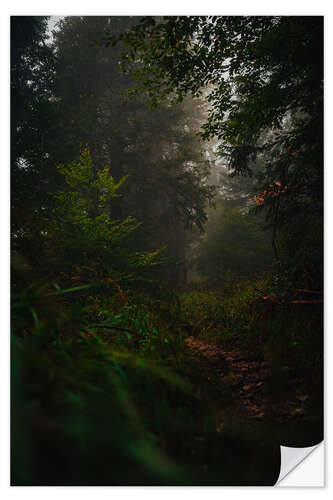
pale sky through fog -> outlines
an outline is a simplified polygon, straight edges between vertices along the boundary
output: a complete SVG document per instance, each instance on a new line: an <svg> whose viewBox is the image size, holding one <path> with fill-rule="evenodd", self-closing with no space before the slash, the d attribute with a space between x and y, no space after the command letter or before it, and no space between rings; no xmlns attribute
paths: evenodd
<svg viewBox="0 0 333 500"><path fill-rule="evenodd" d="M55 27L56 23L64 17L66 16L50 16L48 23L48 34L50 38L50 41L52 41L52 31Z"/></svg>

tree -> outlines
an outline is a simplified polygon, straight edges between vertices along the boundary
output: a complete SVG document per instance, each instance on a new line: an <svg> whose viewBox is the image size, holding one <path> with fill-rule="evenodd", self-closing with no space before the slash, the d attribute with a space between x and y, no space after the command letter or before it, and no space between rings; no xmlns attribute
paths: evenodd
<svg viewBox="0 0 333 500"><path fill-rule="evenodd" d="M204 93L211 107L202 131L202 138L216 138L220 141L219 153L233 174L252 175L253 167L259 159L265 168L259 177L259 191L267 193L275 181L281 184L276 196L266 196L262 205L268 208L267 213L272 229L273 246L276 260L281 260L277 239L279 230L283 234L283 225L297 226L300 214L320 221L322 217L323 179L323 17L258 16L230 17L193 17L186 17L144 18L141 23L117 38L110 36L106 43L113 44L120 40L132 49L124 51L123 64L126 71L135 75L138 81L136 92L148 91L155 106L171 95L175 101L181 102L188 93L197 96Z"/></svg>
<svg viewBox="0 0 333 500"><path fill-rule="evenodd" d="M211 214L208 222L205 236L202 240L198 250L197 265L201 274L212 283L222 284L229 272L235 277L253 277L256 273L268 270L271 262L271 253L269 241L269 235L262 230L262 221L250 214L241 212L239 208L233 206L230 202L220 201L215 211Z"/></svg>
<svg viewBox="0 0 333 500"><path fill-rule="evenodd" d="M81 285L96 281L104 284L119 285L119 281L127 284L131 280L140 278L139 274L142 269L157 264L158 249L152 253L134 251L126 247L126 241L138 228L140 224L132 217L128 217L122 220L111 218L109 207L110 200L120 195L119 192L126 181L125 176L116 183L107 167L96 172L88 147L82 149L79 160L57 166L64 178L66 186L55 195L55 208L48 216L49 221L44 239L45 252L47 256L47 265L51 265L52 272L58 279L61 275Z"/></svg>
<svg viewBox="0 0 333 500"><path fill-rule="evenodd" d="M11 133L12 155L15 161L25 150L28 146L25 136L24 126L29 122L29 115L41 92L48 86L50 74L46 66L49 62L50 50L45 44L47 24L47 17L21 16L11 16L11 44L10 51L11 59L10 63L11 77Z"/></svg>
<svg viewBox="0 0 333 500"><path fill-rule="evenodd" d="M53 138L55 134L55 111L52 99L52 87L54 75L54 59L52 50L46 42L47 38L47 17L23 16L12 16L11 21L11 211L12 249L21 253L26 257L33 258L35 254L33 247L38 246L40 237L42 214L50 206L51 200L50 191L57 188L57 183L59 178L51 160L51 153L53 146Z"/></svg>
<svg viewBox="0 0 333 500"><path fill-rule="evenodd" d="M54 161L61 162L75 161L83 144L89 144L95 170L109 166L116 183L124 176L128 176L128 180L122 191L122 196L110 200L110 212L114 218L133 216L143 224L135 245L150 252L164 246L166 255L178 262L178 266L168 270L166 277L175 284L184 282L186 273L185 264L185 248L188 235L187 228L193 224L202 227L206 219L205 211L207 199L211 197L212 189L204 183L208 173L206 163L202 159L201 146L194 133L198 127L198 112L189 100L182 106L172 106L168 102L158 109L150 110L148 96L129 101L126 93L135 83L133 79L119 71L120 48L116 47L111 50L100 45L98 39L107 28L116 35L137 22L138 18L118 17L69 17L62 21L55 36L55 51L57 55L55 95L60 118L56 142L59 146Z"/></svg>

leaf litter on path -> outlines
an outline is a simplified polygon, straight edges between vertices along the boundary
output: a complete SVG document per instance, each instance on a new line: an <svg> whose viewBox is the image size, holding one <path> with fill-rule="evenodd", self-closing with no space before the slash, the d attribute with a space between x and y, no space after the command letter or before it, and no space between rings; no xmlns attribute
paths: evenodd
<svg viewBox="0 0 333 500"><path fill-rule="evenodd" d="M235 347L224 345L216 341L199 339L191 336L185 340L194 357L203 377L207 384L214 384L217 396L221 395L221 400L216 402L219 419L218 431L221 431L226 413L237 419L252 421L260 421L267 420L281 423L287 421L296 421L304 417L309 397L306 393L305 380L291 376L289 367L283 367L282 372L288 376L284 383L288 390L279 389L274 391L270 386L272 368L267 362L251 360L249 354ZM198 387L198 394L200 398L206 387Z"/></svg>

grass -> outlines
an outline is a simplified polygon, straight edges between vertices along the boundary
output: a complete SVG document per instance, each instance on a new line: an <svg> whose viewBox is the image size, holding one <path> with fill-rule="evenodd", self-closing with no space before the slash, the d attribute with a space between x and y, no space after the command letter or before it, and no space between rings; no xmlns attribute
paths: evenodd
<svg viewBox="0 0 333 500"><path fill-rule="evenodd" d="M320 314L309 311L305 316L287 310L271 312L258 289L265 283L238 284L231 290L195 290L177 294L169 292L151 295L126 292L107 296L88 290L55 294L50 287L29 288L14 298L12 317L12 480L13 485L134 485L275 484L279 471L279 438L265 425L249 426L232 420L219 432L216 404L223 405L223 397L211 387L206 390L207 382L184 341L188 335L217 339L241 347L264 357L275 356L280 364L294 359L299 365L314 362L314 351L320 356L320 341L312 334ZM203 388L203 396L198 396L198 386Z"/></svg>

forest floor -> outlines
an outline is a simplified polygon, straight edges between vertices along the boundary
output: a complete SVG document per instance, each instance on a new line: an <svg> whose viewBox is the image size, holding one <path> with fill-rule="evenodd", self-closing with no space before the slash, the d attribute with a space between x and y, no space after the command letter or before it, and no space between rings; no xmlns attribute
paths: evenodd
<svg viewBox="0 0 333 500"><path fill-rule="evenodd" d="M198 396L203 397L205 392L215 393L220 401L216 401L219 424L218 430L222 430L225 419L231 416L237 420L258 421L268 421L282 423L288 422L293 423L306 420L310 398L308 392L308 385L303 374L289 366L284 366L276 373L271 365L263 361L253 361L248 353L235 347L224 345L214 340L195 338L191 336L185 339L192 354L194 362L201 375L201 379L207 381L197 387Z"/></svg>

